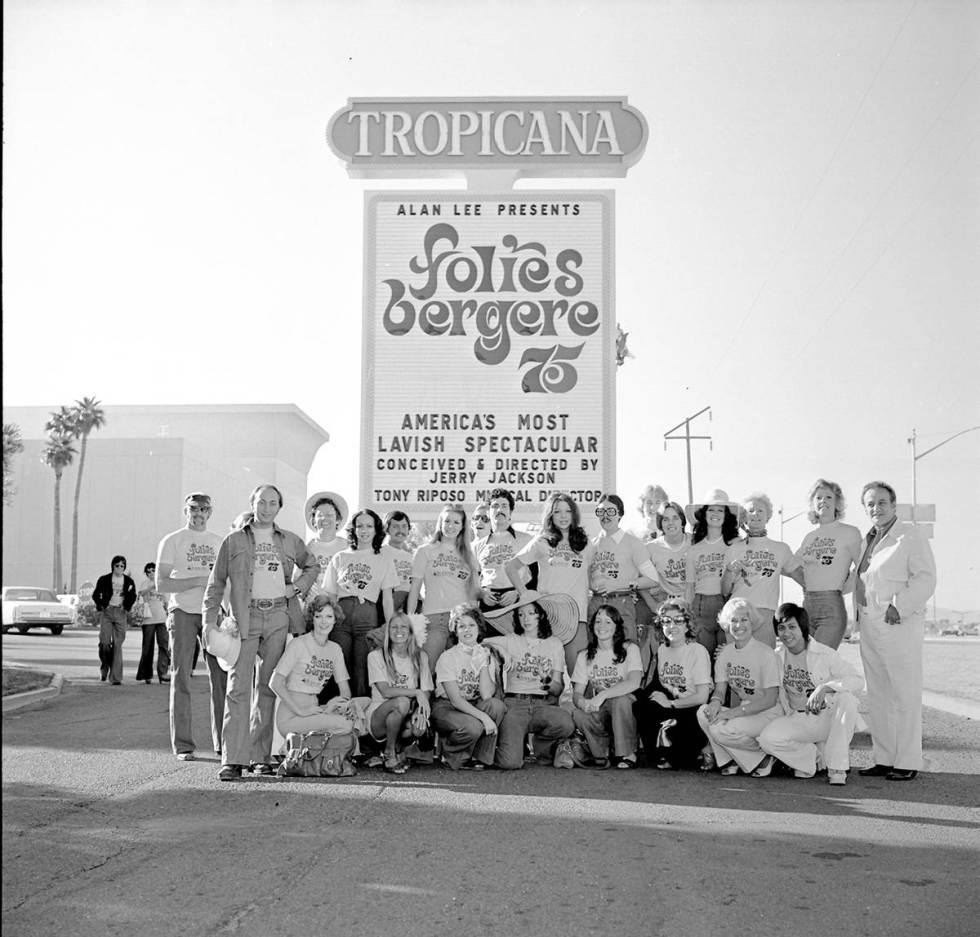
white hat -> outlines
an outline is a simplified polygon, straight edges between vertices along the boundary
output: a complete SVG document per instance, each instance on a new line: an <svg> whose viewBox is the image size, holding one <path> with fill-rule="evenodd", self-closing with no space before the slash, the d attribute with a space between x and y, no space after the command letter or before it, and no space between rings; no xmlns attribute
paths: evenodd
<svg viewBox="0 0 980 937"><path fill-rule="evenodd" d="M693 527L696 523L695 512L704 507L711 506L719 506L726 507L738 518L739 504L730 500L727 492L722 489L712 489L707 494L706 498L701 502L697 502L687 505L685 512L689 522Z"/></svg>
<svg viewBox="0 0 980 937"><path fill-rule="evenodd" d="M313 518L314 506L319 502L328 499L335 505L339 514L337 525L338 528L342 528L348 516L348 506L346 500L341 496L335 492L323 490L315 493L309 497L306 503L304 513L308 525L311 530L315 530L313 523Z"/></svg>
<svg viewBox="0 0 980 937"><path fill-rule="evenodd" d="M552 635L566 644L577 634L579 622L579 612L577 602L569 595L562 593L541 594L529 590L521 600L506 607L485 611L483 616L488 620L494 622L494 627L499 631L506 634L513 634L512 613L517 609L533 603L539 604L544 610L551 625Z"/></svg>
<svg viewBox="0 0 980 937"><path fill-rule="evenodd" d="M213 626L204 628L204 645L206 651L216 657L219 665L225 671L230 671L237 660L241 649L241 638L228 627L229 623L233 623L233 619L226 619L225 623L219 627Z"/></svg>

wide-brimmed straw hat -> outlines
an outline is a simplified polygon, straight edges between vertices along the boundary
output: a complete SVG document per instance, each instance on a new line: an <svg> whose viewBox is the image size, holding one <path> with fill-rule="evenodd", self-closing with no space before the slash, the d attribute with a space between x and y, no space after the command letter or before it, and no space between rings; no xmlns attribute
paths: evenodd
<svg viewBox="0 0 980 937"><path fill-rule="evenodd" d="M306 503L304 514L308 525L311 530L315 530L313 522L314 507L318 502L328 499L335 505L339 514L337 527L342 528L348 516L348 506L346 500L336 492L328 491L319 491L310 496Z"/></svg>
<svg viewBox="0 0 980 937"><path fill-rule="evenodd" d="M518 602L508 606L484 612L484 616L489 620L494 622L494 626L498 631L508 634L514 633L512 614L515 610L537 602L544 610L551 625L552 635L566 644L577 634L579 622L579 612L577 603L572 596L562 593L540 594L529 590Z"/></svg>
<svg viewBox="0 0 980 937"><path fill-rule="evenodd" d="M704 507L713 506L718 506L727 507L737 518L739 509L739 503L731 501L726 491L722 489L712 489L707 494L706 498L701 502L697 502L687 505L685 511L688 521L693 527L696 523L695 512Z"/></svg>
<svg viewBox="0 0 980 937"><path fill-rule="evenodd" d="M238 658L241 648L241 639L239 635L232 632L223 626L217 627L213 626L204 629L204 645L206 651L216 657L219 665L226 672L231 670Z"/></svg>

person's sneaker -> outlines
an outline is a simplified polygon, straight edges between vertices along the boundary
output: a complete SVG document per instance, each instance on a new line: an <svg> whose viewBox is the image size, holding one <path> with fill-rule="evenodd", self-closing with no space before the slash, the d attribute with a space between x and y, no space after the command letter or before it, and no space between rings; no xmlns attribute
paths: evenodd
<svg viewBox="0 0 980 937"><path fill-rule="evenodd" d="M242 766L229 764L223 766L220 770L218 775L219 781L240 781L242 778Z"/></svg>
<svg viewBox="0 0 980 937"><path fill-rule="evenodd" d="M184 752L179 752L176 754L176 758L181 761L195 761L195 756L194 752L186 751Z"/></svg>
<svg viewBox="0 0 980 937"><path fill-rule="evenodd" d="M846 785L847 775L846 771L840 770L832 770L828 770L828 780L830 785L841 786Z"/></svg>
<svg viewBox="0 0 980 937"><path fill-rule="evenodd" d="M252 769L253 773L258 776L269 776L273 775L274 771L273 767L271 765L262 763L263 764L253 764Z"/></svg>
<svg viewBox="0 0 980 937"><path fill-rule="evenodd" d="M815 776L815 772L808 772L797 769L793 770L794 777L801 779L811 779Z"/></svg>

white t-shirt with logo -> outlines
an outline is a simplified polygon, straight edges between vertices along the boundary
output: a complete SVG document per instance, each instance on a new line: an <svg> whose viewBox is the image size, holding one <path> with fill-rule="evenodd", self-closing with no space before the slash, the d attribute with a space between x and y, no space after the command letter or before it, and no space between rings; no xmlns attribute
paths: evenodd
<svg viewBox="0 0 980 937"><path fill-rule="evenodd" d="M411 550L400 549L384 543L381 548L381 553L391 559L397 578L397 584L393 587L396 591L410 591L413 563L413 554Z"/></svg>
<svg viewBox="0 0 980 937"><path fill-rule="evenodd" d="M660 681L666 692L674 698L691 693L698 685L711 685L711 665L708 651L699 643L691 642L675 647L665 644L659 648L657 665Z"/></svg>
<svg viewBox="0 0 980 937"><path fill-rule="evenodd" d="M630 672L638 671L642 673L643 667L639 649L635 643L627 642L625 660L615 663L613 648L598 648L593 659L588 659L586 650L579 652L571 678L573 685L590 685L594 695L623 682Z"/></svg>
<svg viewBox="0 0 980 937"><path fill-rule="evenodd" d="M389 588L393 589L397 586L398 580L391 557L383 553L375 553L372 548L362 550L344 550L334 555L329 562L324 578L324 590L340 598L356 597L372 603L376 603L382 589Z"/></svg>
<svg viewBox="0 0 980 937"><path fill-rule="evenodd" d="M446 612L472 598L472 569L458 553L453 544L442 541L423 545L415 553L412 564L412 577L421 581L423 586L423 612L427 614Z"/></svg>
<svg viewBox="0 0 980 937"><path fill-rule="evenodd" d="M329 640L322 646L316 642L312 632L297 637L288 643L274 671L283 676L290 691L317 695L332 676L337 682L349 680L349 676L340 646L334 642Z"/></svg>
<svg viewBox="0 0 980 937"><path fill-rule="evenodd" d="M799 712L805 710L808 697L815 689L813 678L807 666L807 650L799 654L791 654L787 649L785 653L782 680L787 702L792 710Z"/></svg>
<svg viewBox="0 0 980 937"><path fill-rule="evenodd" d="M493 658L488 649L478 644L472 647L458 644L441 654L437 662L435 678L437 698L448 698L441 684L448 682L455 682L462 698L471 703L481 699L480 680L480 672L485 661L488 668L493 666Z"/></svg>
<svg viewBox="0 0 980 937"><path fill-rule="evenodd" d="M562 671L564 667L564 646L557 637L541 638L530 638L524 635L511 634L490 639L495 645L505 648L514 666L505 671L505 692L544 695L548 692L543 678L550 680L553 671Z"/></svg>
<svg viewBox="0 0 980 937"><path fill-rule="evenodd" d="M863 550L863 538L858 528L838 521L816 527L806 535L795 555L796 559L802 565L806 592L841 590L852 565L860 562Z"/></svg>
<svg viewBox="0 0 980 937"><path fill-rule="evenodd" d="M342 550L348 549L349 545L348 541L341 537L336 537L329 541L324 542L314 537L307 544L307 548L316 558L320 568L320 572L309 593L307 599L323 592L323 582L325 571L332 557Z"/></svg>
<svg viewBox="0 0 980 937"><path fill-rule="evenodd" d="M745 567L733 582L732 598L742 598L749 601L757 608L775 609L779 603L780 574L783 570L790 571L798 566L799 562L787 544L764 537L750 537L733 543L729 547L727 562L741 561Z"/></svg>
<svg viewBox="0 0 980 937"><path fill-rule="evenodd" d="M733 693L732 705L750 701L761 690L779 686L780 682L779 666L774 650L752 637L743 649L738 649L734 643L724 645L715 663L715 683L727 682Z"/></svg>
<svg viewBox="0 0 980 937"><path fill-rule="evenodd" d="M545 594L558 593L568 594L574 598L578 607L578 621L586 620L588 605L589 566L593 551L593 545L589 542L581 553L576 553L565 540L559 541L558 546L552 547L544 536L538 534L516 556L525 566L538 563L538 591Z"/></svg>
<svg viewBox="0 0 980 937"><path fill-rule="evenodd" d="M432 677L428 667L423 667L421 675L413 665L409 657L402 658L393 654L392 659L395 670L394 674L390 674L381 649L369 652L368 659L368 679L372 689L372 700L377 703L385 699L378 689L377 684L386 683L394 689L418 689L429 691L433 689Z"/></svg>
<svg viewBox="0 0 980 937"><path fill-rule="evenodd" d="M589 575L592 588L599 588L603 582L610 592L627 590L639 577L641 568L650 561L644 546L636 537L624 530L619 529L612 534L602 533L592 540L593 553L590 559Z"/></svg>
<svg viewBox="0 0 980 937"><path fill-rule="evenodd" d="M531 541L531 535L521 531L516 531L513 537L508 531L501 535L492 534L475 542L473 548L481 573L481 584L484 588L499 589L511 589L513 585L505 571L505 565L511 560ZM499 542L493 538L500 536Z"/></svg>
<svg viewBox="0 0 980 937"><path fill-rule="evenodd" d="M213 568L223 538L218 534L207 530L199 532L183 528L164 537L159 544L157 560L157 570L164 564L172 567L172 577L178 579L207 577ZM196 587L188 591L171 594L169 602L169 609L178 608L189 614L202 615L204 587Z"/></svg>
<svg viewBox="0 0 980 937"><path fill-rule="evenodd" d="M254 538L254 558L252 592L252 599L277 599L285 596L285 575L280 554L276 547L274 528L256 528L252 526L251 530Z"/></svg>
<svg viewBox="0 0 980 937"><path fill-rule="evenodd" d="M692 544L687 553L686 564L686 583L694 583L694 594L709 595L720 595L722 591L722 578L727 564L730 547L725 544L724 538L719 536L716 540L704 539L696 544Z"/></svg>
<svg viewBox="0 0 980 937"><path fill-rule="evenodd" d="M663 537L646 543L645 547L652 563L665 582L673 586L675 590L673 594L683 596L686 583L687 557L691 545L690 535L685 534L682 543L675 547L668 545Z"/></svg>

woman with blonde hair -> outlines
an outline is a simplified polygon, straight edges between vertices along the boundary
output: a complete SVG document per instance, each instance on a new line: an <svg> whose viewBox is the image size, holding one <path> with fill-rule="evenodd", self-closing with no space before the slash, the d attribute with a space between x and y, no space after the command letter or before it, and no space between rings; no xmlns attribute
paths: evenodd
<svg viewBox="0 0 980 937"><path fill-rule="evenodd" d="M449 642L449 624L451 609L473 600L478 596L479 570L467 537L467 519L465 509L459 504L445 505L437 518L435 531L429 541L416 551L413 559L410 589L407 604L409 610L415 609L423 589L422 612L429 621L425 649L432 671Z"/></svg>
<svg viewBox="0 0 980 937"><path fill-rule="evenodd" d="M709 739L712 757L702 759L702 770L709 771L717 764L723 775L749 774L757 768L765 756L756 739L769 722L783 715L778 701L780 677L775 651L754 637L763 619L752 603L743 598L732 598L724 605L718 620L730 641L723 646L715 663L715 685L708 703L697 710L698 723Z"/></svg>
<svg viewBox="0 0 980 937"><path fill-rule="evenodd" d="M808 519L818 527L806 535L795 555L798 566L792 576L804 589L803 607L808 613L812 638L833 649L838 648L846 631L847 614L843 598L845 588L850 591L848 580L851 572L860 562L863 550L863 538L858 528L841 522L845 512L845 501L840 485L819 477L808 492Z"/></svg>
<svg viewBox="0 0 980 937"><path fill-rule="evenodd" d="M430 696L433 686L430 666L424 649L424 616L397 613L382 627L381 647L368 654L368 672L372 701L367 712L369 731L373 739L383 745L383 767L387 773L404 774L407 769L407 759L400 751L411 741L420 742L429 738Z"/></svg>
<svg viewBox="0 0 980 937"><path fill-rule="evenodd" d="M773 506L768 496L761 492L754 492L742 500L739 510L739 523L747 536L731 545L722 584L722 592L731 596L748 600L757 611L757 619L752 637L775 649L775 633L772 627L772 619L780 598L780 575L788 576L800 565L788 544L770 539L766 527L773 514Z"/></svg>

